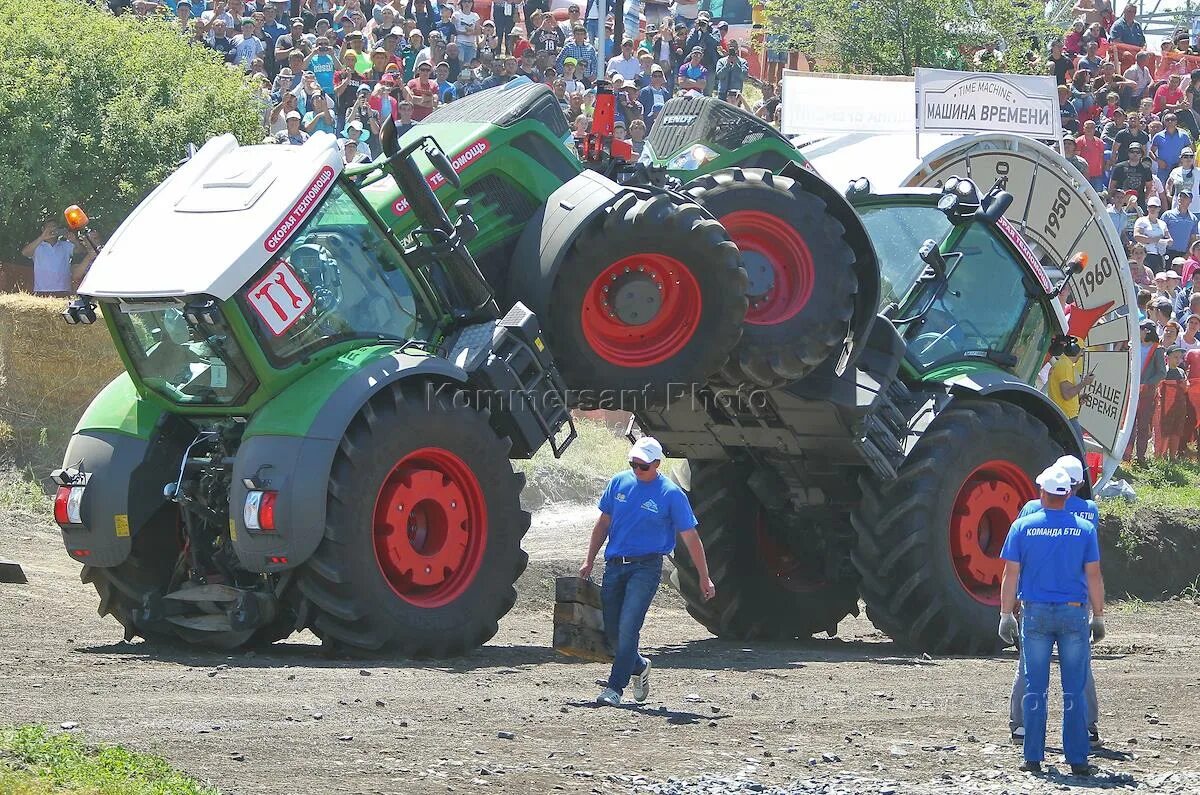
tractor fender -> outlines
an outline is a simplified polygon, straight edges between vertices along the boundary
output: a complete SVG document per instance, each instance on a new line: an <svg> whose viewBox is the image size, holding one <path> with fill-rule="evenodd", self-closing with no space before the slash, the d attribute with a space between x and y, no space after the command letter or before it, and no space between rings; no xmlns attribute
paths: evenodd
<svg viewBox="0 0 1200 795"><path fill-rule="evenodd" d="M855 254L855 268L858 284L848 348L843 354L839 369L852 366L870 332L879 308L881 279L877 255L864 224L848 200L809 167L796 162L788 162L778 173L794 180L805 190L818 196L825 202L829 213L841 223L846 231L845 237Z"/></svg>
<svg viewBox="0 0 1200 795"><path fill-rule="evenodd" d="M521 301L540 317L546 317L552 289L560 267L573 242L595 217L614 204L623 196L636 196L634 192L593 171L583 171L554 191L543 206L529 219L515 247L509 279L507 303Z"/></svg>
<svg viewBox="0 0 1200 795"><path fill-rule="evenodd" d="M334 459L346 429L368 400L389 385L416 379L428 381L434 389L440 384L466 384L467 372L444 359L395 351L369 362L330 393L313 419L305 436L251 435L251 429L237 452L230 492L230 535L241 566L252 572L277 572L297 567L313 554L325 534L327 493ZM275 533L252 532L246 527L243 509L250 479L256 479L263 489L277 491Z"/></svg>
<svg viewBox="0 0 1200 795"><path fill-rule="evenodd" d="M956 399L985 397L1010 403L1022 409L1046 425L1053 440L1062 447L1065 453L1076 456L1082 462L1086 462L1084 445L1080 433L1073 427L1064 413L1045 394L1030 386L1001 373L977 372L952 377L946 380L952 401Z"/></svg>
<svg viewBox="0 0 1200 795"><path fill-rule="evenodd" d="M160 483L157 495L147 494L151 499L130 499L135 483L146 485L134 475L146 459L150 444L149 440L111 431L89 429L72 435L64 458L65 466L78 468L87 478L80 510L81 524L62 527L63 540L69 554L78 561L97 567L111 567L119 565L129 556L132 546L132 529L142 527L164 500Z"/></svg>
<svg viewBox="0 0 1200 795"><path fill-rule="evenodd" d="M105 568L118 566L127 559L139 534L146 532L176 532L175 507L164 494L165 488L179 479L181 458L195 434L193 426L174 415L158 412L156 421L143 416L136 422L122 424L107 421L120 415L121 400L114 400L102 411L89 410L69 442L63 461L63 468L77 468L86 482L80 509L81 524L61 527L65 544L71 557L90 566ZM128 402L129 417L147 408L139 402Z"/></svg>

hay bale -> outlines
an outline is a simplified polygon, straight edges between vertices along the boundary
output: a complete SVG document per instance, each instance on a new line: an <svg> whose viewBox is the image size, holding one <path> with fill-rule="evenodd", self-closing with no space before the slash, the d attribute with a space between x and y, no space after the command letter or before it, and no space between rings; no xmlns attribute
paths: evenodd
<svg viewBox="0 0 1200 795"><path fill-rule="evenodd" d="M0 422L12 427L7 452L20 463L33 465L37 471L58 466L74 425L97 393L124 368L104 324L70 326L64 322L60 314L66 303L64 298L45 298L22 293L0 295Z"/></svg>

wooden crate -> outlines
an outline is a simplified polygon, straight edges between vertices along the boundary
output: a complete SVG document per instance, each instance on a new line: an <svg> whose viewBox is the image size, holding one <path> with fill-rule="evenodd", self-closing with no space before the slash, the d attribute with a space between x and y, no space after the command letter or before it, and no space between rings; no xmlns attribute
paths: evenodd
<svg viewBox="0 0 1200 795"><path fill-rule="evenodd" d="M555 594L553 646L556 651L566 655L596 662L611 662L613 658L605 638L599 586L591 581L575 577L561 577L556 579Z"/></svg>

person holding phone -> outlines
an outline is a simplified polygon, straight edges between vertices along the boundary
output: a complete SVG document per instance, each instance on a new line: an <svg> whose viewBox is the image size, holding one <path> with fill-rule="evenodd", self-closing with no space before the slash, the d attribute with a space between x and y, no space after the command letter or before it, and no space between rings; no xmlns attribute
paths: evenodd
<svg viewBox="0 0 1200 795"><path fill-rule="evenodd" d="M1094 376L1090 373L1081 376L1081 366L1082 350L1077 339L1073 337L1060 337L1052 341L1050 350L1051 356L1055 357L1050 369L1047 385L1047 394L1062 411L1075 429L1082 433L1078 418L1080 411L1080 396L1094 381Z"/></svg>

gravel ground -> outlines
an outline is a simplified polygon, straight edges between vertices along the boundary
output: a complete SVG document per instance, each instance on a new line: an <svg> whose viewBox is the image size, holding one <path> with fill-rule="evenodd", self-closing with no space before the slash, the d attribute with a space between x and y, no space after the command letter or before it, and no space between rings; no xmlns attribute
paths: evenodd
<svg viewBox="0 0 1200 795"><path fill-rule="evenodd" d="M1186 602L1113 606L1108 639L1096 649L1095 667L1107 750L1094 759L1101 773L1085 782L1069 776L1056 749L1048 757L1054 771L1039 779L1017 771L1020 751L1007 744L1006 697L1015 661L1010 654L993 658L915 657L897 648L862 618L843 621L838 639L816 639L803 644L729 644L712 638L682 610L677 595L661 591L643 637L655 664L653 691L646 705L611 710L590 703L607 668L562 658L549 649L552 578L575 568L594 515L588 508L541 511L527 540L533 563L520 584L521 598L489 645L463 658L431 664L373 659L325 659L313 637L304 633L256 654L227 655L122 643L118 625L95 615L96 598L47 521L0 515L0 555L23 562L30 584L0 586L0 722L70 724L91 742L118 742L159 755L228 793L350 793L539 792L703 794L734 793L1049 793L1081 788L1200 793L1200 609ZM1052 745L1057 744L1056 702L1052 702Z"/></svg>

